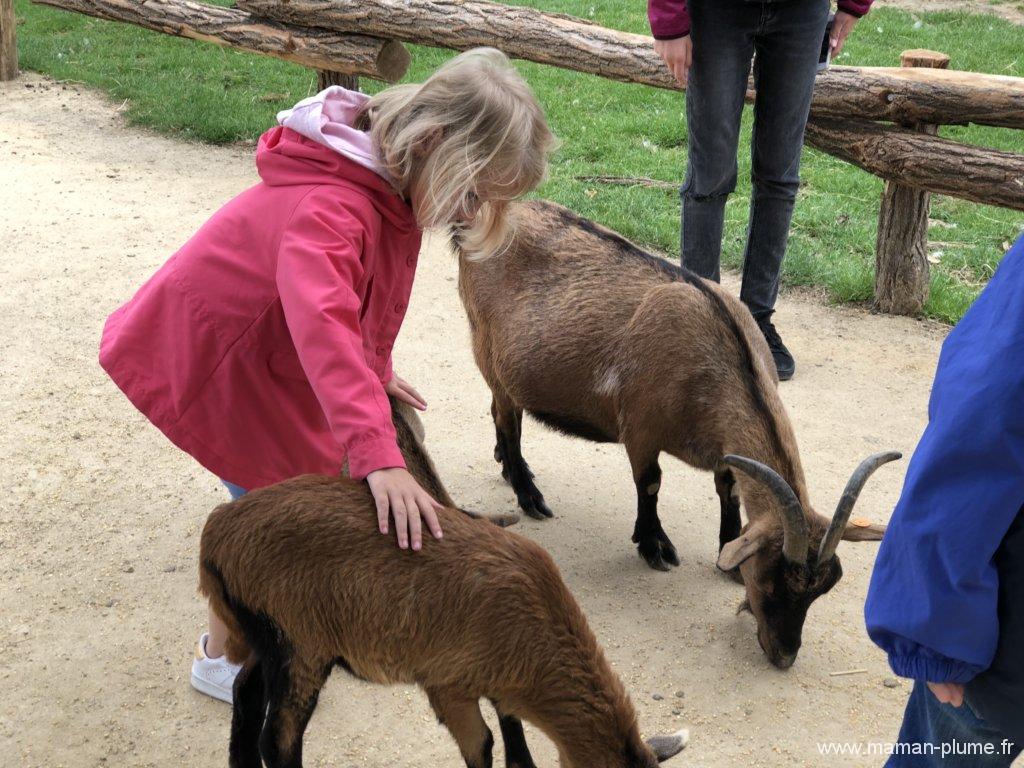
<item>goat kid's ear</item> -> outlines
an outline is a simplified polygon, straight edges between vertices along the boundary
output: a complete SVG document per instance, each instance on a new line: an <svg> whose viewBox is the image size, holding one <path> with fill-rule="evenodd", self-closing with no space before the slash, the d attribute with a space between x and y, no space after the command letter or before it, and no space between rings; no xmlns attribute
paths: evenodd
<svg viewBox="0 0 1024 768"><path fill-rule="evenodd" d="M731 571L757 552L763 545L765 540L759 531L750 530L727 544L722 548L716 566L723 571Z"/></svg>
<svg viewBox="0 0 1024 768"><path fill-rule="evenodd" d="M682 729L671 735L665 736L655 736L647 739L647 744L655 754L659 763L663 763L678 754L687 746L689 739L689 733L688 729Z"/></svg>
<svg viewBox="0 0 1024 768"><path fill-rule="evenodd" d="M863 542L866 541L881 541L886 530L887 526L878 524L871 523L862 519L856 519L847 525L841 537L843 541Z"/></svg>

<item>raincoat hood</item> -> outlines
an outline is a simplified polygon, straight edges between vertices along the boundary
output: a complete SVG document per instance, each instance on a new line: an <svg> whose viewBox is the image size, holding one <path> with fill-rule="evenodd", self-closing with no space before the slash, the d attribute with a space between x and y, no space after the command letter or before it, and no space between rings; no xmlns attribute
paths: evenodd
<svg viewBox="0 0 1024 768"><path fill-rule="evenodd" d="M278 114L279 126L266 131L259 139L256 156L257 169L262 180L270 186L309 184L336 184L351 187L358 187L374 201L375 206L392 224L405 228L414 224L410 207L399 195L379 162L369 134L354 127L354 123L368 96L336 86L332 86Z"/></svg>

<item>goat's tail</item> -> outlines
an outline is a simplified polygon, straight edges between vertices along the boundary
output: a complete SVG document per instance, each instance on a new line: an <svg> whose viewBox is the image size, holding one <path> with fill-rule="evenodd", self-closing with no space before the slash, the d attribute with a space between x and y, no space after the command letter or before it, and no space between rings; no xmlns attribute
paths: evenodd
<svg viewBox="0 0 1024 768"><path fill-rule="evenodd" d="M221 572L211 561L203 559L200 564L199 583L199 592L209 600L210 607L215 615L224 623L228 631L228 636L225 643L225 654L231 663L241 664L250 656L250 649L232 606L233 602Z"/></svg>

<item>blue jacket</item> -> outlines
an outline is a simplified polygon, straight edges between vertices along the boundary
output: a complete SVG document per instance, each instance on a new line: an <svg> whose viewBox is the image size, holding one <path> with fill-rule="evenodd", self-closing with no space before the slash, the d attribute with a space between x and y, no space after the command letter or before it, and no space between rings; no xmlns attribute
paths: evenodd
<svg viewBox="0 0 1024 768"><path fill-rule="evenodd" d="M1024 504L1024 235L1004 257L994 277L943 344L929 405L929 423L910 463L904 487L878 555L864 609L870 638L889 654L891 669L900 676L934 682L966 683L991 665L999 635L997 612L999 582L993 557Z"/></svg>

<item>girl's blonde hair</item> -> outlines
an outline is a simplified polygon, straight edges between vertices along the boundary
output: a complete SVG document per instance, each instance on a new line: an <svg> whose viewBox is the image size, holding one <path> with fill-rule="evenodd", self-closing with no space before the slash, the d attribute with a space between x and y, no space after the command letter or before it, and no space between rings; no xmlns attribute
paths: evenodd
<svg viewBox="0 0 1024 768"><path fill-rule="evenodd" d="M512 231L506 204L536 187L545 179L548 156L557 144L534 94L503 53L493 48L477 48L461 54L443 65L424 83L392 87L369 99L360 122L368 124L371 137L380 154L381 163L400 192L412 200L418 224L424 228L448 225L476 213L471 225L462 233L461 246L481 255L500 251L507 243Z"/></svg>

